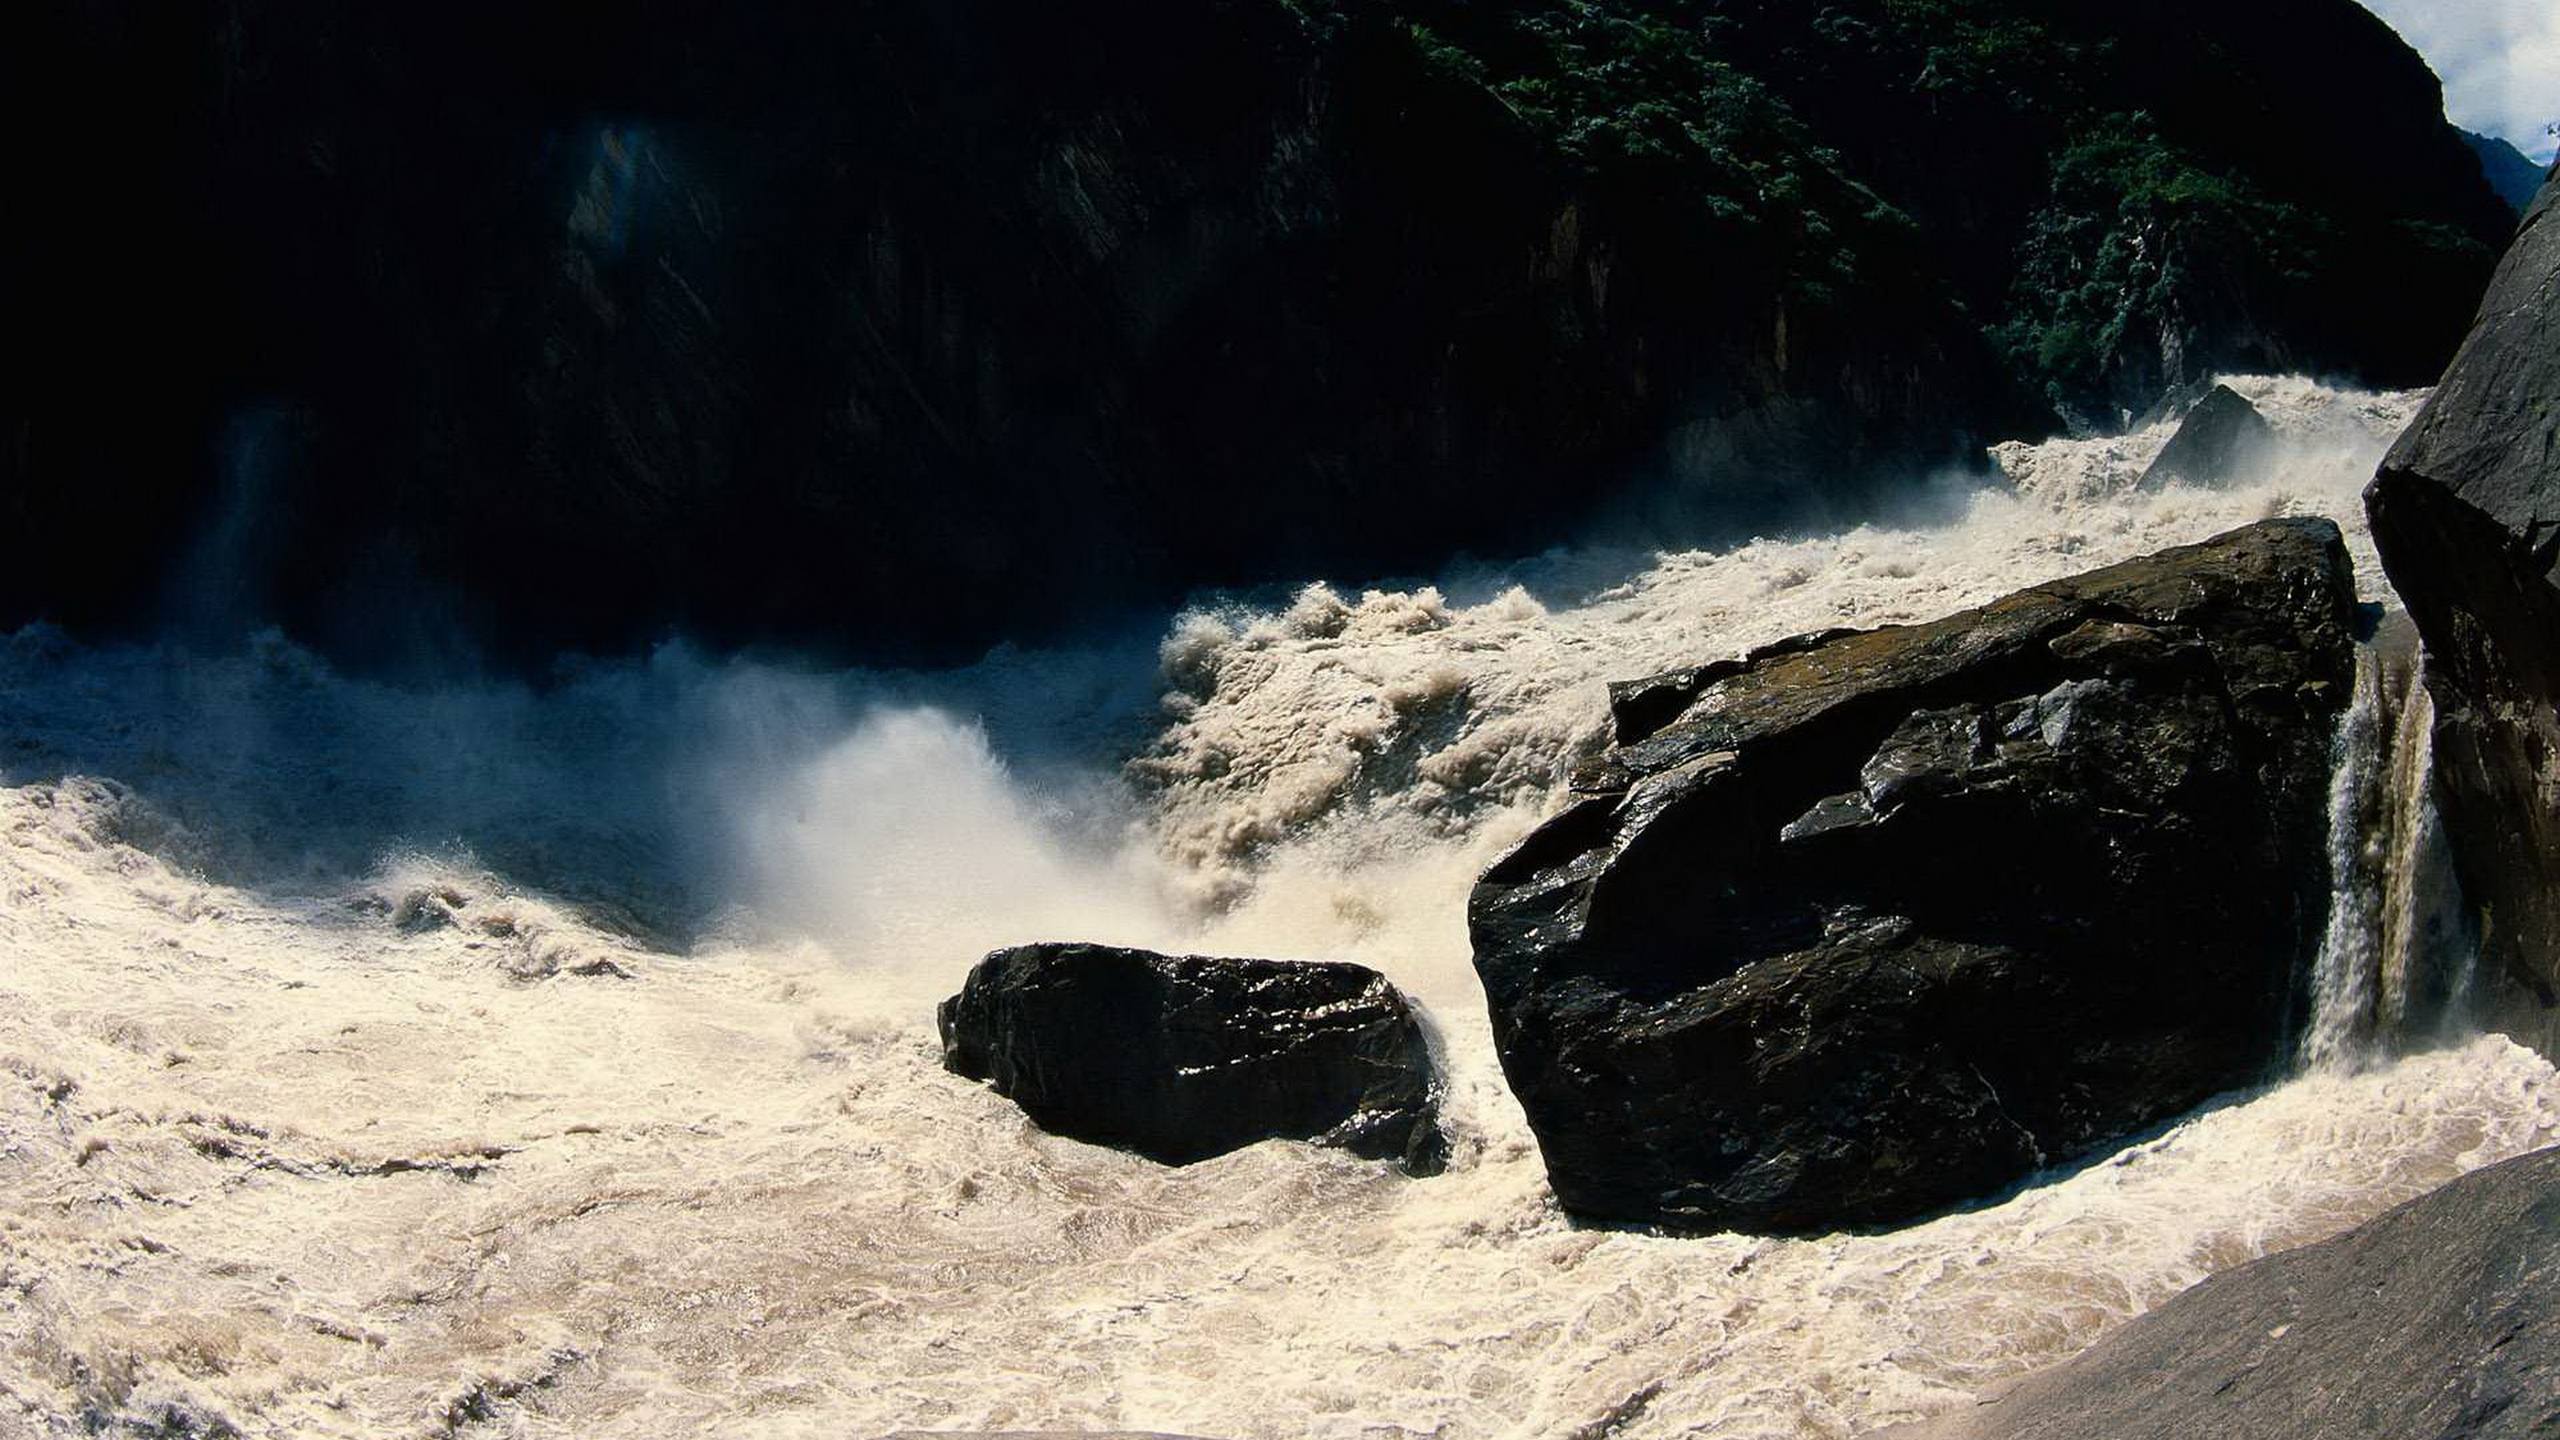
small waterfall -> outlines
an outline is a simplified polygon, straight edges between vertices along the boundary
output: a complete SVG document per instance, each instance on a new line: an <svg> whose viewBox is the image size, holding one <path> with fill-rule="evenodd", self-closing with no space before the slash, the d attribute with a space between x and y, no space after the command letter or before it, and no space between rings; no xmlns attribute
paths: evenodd
<svg viewBox="0 0 2560 1440"><path fill-rule="evenodd" d="M2375 1028L2383 928L2385 832L2377 821L2383 808L2381 777L2390 769L2389 740L2392 730L2384 716L2382 666L2377 645L2364 645L2358 649L2353 696L2333 745L2328 847L2332 892L2325 934L2314 965L2312 1013L2301 1051L2305 1069L2347 1068L2367 1046Z"/></svg>
<svg viewBox="0 0 2560 1440"><path fill-rule="evenodd" d="M2437 1037L2467 1013L2476 954L2432 796L2432 705L2424 684L2423 658L2402 616L2358 651L2354 695L2334 741L2328 846L2333 891L2327 924L2313 970L2311 1016L2299 1054L2304 1069L2351 1070L2396 1050Z"/></svg>
<svg viewBox="0 0 2560 1440"><path fill-rule="evenodd" d="M2433 707L2421 655L2414 655L2403 682L2387 796L2388 847L2385 854L2379 1022L2383 1034L2424 1039L2427 1033L2469 1028L2478 953L2443 826L2433 800Z"/></svg>

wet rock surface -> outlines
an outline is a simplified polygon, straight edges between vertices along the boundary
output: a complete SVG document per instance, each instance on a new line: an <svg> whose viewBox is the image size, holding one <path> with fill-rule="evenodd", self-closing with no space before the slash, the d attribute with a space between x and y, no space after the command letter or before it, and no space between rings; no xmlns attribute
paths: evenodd
<svg viewBox="0 0 2560 1440"><path fill-rule="evenodd" d="M938 1011L947 1069L987 1082L1051 1132L1131 1150L1169 1164L1186 1164L1273 1137L1314 1140L1428 1173L1443 1162L1435 1071L1422 1027L1404 997L1377 972L1352 964L1179 956L1085 944L1042 944L997 951L975 966L962 991Z"/></svg>
<svg viewBox="0 0 2560 1440"><path fill-rule="evenodd" d="M2064 1364L2031 1377L1983 1407L1881 1434L1895 1440L2134 1440L2210 1435L2230 1440L2363 1440L2481 1440L2560 1434L2560 1150L2543 1150L2474 1173L2338 1237L2214 1276Z"/></svg>
<svg viewBox="0 0 2560 1440"><path fill-rule="evenodd" d="M1579 1216L1695 1230L1803 1232L1904 1222L2092 1150L2260 1076L2288 1047L2297 983L2325 915L2324 804L2331 737L2352 678L2353 583L2339 532L2328 521L2280 520L2021 593L1934 624L1804 637L1731 661L1617 688L1618 743L1576 776L1574 803L1488 871L1470 900L1471 932L1505 1070L1536 1131L1557 1196Z"/></svg>
<svg viewBox="0 0 2560 1440"><path fill-rule="evenodd" d="M2251 403L2226 385L2217 384L2192 408L2169 443L2142 476L2139 488L2152 491L2173 483L2211 485L2231 483L2269 455L2276 442L2275 431Z"/></svg>
<svg viewBox="0 0 2560 1440"><path fill-rule="evenodd" d="M2383 564L2424 638L2432 700L2438 798L2465 893L2482 911L2484 971L2492 977L2493 1020L2548 1054L2560 1053L2560 184L2546 184L2505 258L2467 341L2425 409L2385 460L2365 499Z"/></svg>

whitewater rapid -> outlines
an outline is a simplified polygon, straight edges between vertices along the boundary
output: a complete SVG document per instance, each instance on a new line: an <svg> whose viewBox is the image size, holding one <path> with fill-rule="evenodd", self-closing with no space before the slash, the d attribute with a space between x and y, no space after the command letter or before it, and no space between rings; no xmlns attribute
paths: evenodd
<svg viewBox="0 0 2560 1440"><path fill-rule="evenodd" d="M1843 1436L1947 1407L2076 1349L2219 1267L2330 1234L2467 1170L2560 1139L2560 1079L2501 1037L2372 1045L1997 1202L1882 1237L1673 1239L1572 1226L1553 1207L1525 1123L1500 1083L1467 955L1463 901L1476 870L1546 812L1559 769L1603 739L1606 683L1817 628L1914 620L2273 514L2331 514L2348 530L2367 598L2387 604L2356 496L2417 398L2240 377L2287 442L2268 470L2215 490L2132 490L2168 431L2001 450L2008 481L1898 523L1681 555L1573 553L1368 593L1313 585L1275 603L1204 604L1161 629L934 674L828 674L664 650L642 661L578 665L539 689L493 682L408 687L340 677L275 636L221 658L77 645L37 628L0 643L0 1435L74 1435L117 1424L248 1435L869 1435L897 1428L1159 1429L1215 1436ZM1451 1085L1452 1168L1421 1181L1331 1152L1277 1141L1179 1170L1038 1133L1007 1102L941 1071L930 1008L992 944L1059 937L1374 963L1426 1004ZM2349 875L2370 926L2410 900ZM2367 772L2402 763L2367 709Z"/></svg>

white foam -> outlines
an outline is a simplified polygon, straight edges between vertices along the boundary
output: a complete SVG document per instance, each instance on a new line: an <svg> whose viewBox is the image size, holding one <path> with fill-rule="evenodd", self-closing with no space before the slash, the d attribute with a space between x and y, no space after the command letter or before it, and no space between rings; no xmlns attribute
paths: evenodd
<svg viewBox="0 0 2560 1440"><path fill-rule="evenodd" d="M2079 1346L2211 1270L2342 1228L2449 1177L2560 1136L2560 1082L2545 1062L2498 1038L2292 1082L1993 1206L1881 1237L1776 1242L1577 1230L1555 1211L1519 1112L1500 1085L1467 959L1462 900L1480 865L1545 810L1559 765L1600 738L1604 682L1829 625L1913 620L2272 513L2332 513L2360 536L2353 468L2283 467L2226 491L2129 496L2118 483L1982 493L1952 525L1861 530L1654 559L1594 596L1530 588L1310 589L1284 608L1183 617L1162 646L997 658L959 676L816 675L665 652L645 664L592 667L541 693L505 684L419 692L340 679L279 641L232 660L79 648L31 631L0 653L0 1433L217 1420L254 1435L742 1433L847 1436L905 1427L1156 1428L1222 1436L1841 1435L1936 1408ZM1039 1134L1006 1102L940 1071L929 1006L990 943L1072 933L1179 947L1369 959L1430 1004L1452 1069L1453 1169L1429 1182L1282 1142L1179 1170ZM2382 433L2407 402L2250 381L2284 433ZM1139 749L1125 787L1102 761Z"/></svg>

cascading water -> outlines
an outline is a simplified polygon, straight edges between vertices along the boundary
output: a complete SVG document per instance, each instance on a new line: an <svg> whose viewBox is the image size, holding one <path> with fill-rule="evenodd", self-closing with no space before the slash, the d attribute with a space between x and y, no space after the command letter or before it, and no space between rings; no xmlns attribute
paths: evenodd
<svg viewBox="0 0 2560 1440"><path fill-rule="evenodd" d="M2425 681L2423 655L2413 654L2402 688L2391 785L2390 852L2382 918L2383 977L2380 1022L2387 1034L2418 1035L2430 1024L2438 1035L2463 1033L2472 1021L2479 952L2434 796L2433 702Z"/></svg>
<svg viewBox="0 0 2560 1440"><path fill-rule="evenodd" d="M2311 982L2311 1011L2301 1048L2303 1066L2317 1070L2349 1069L2454 1029L2466 1010L2475 956L2432 797L2432 708L2424 682L2422 658L2404 621L2358 649L2355 693L2334 741L2328 846L2333 895Z"/></svg>
<svg viewBox="0 0 2560 1440"><path fill-rule="evenodd" d="M1155 652L1003 653L955 675L822 675L684 654L582 668L541 694L499 684L421 692L343 678L281 641L225 658L76 646L37 630L0 643L0 1434L861 1435L904 1429L1154 1429L1247 1440L1586 1435L1832 1440L1957 1404L2080 1347L2215 1270L2333 1233L2457 1174L2560 1138L2560 1077L2497 1036L2420 1049L2460 984L2425 776L2423 691L2386 644L2373 653L2340 749L2339 921L2321 985L2338 1058L2013 1195L1887 1235L1678 1239L1575 1227L1551 1203L1533 1137L1501 1083L1468 954L1463 901L1480 866L1553 803L1557 774L1606 727L1604 683L1822 628L1931 618L2030 584L2289 512L2337 517L2379 602L2358 491L2416 398L2236 379L2288 442L2271 469L2214 490L2133 491L2168 432L2003 449L2012 486L1975 495L1956 519L1641 558L1595 591L1522 575L1184 616ZM1168 948L1361 959L1430 1006L1449 1070L1450 1170L1420 1182L1332 1152L1269 1143L1178 1170L1041 1134L1010 1104L941 1071L930 1012L987 945L1077 934Z"/></svg>
<svg viewBox="0 0 2560 1440"><path fill-rule="evenodd" d="M2337 1068L2351 1063L2370 1041L2375 1025L2375 991L2380 969L2382 900L2388 839L2376 817L2389 808L2382 776L2392 773L2390 739L2397 731L2383 712L2381 666L2372 645L2358 647L2354 694L2333 746L2327 846L2333 889L2324 936L2313 967L2311 1016L2303 1044L2303 1063L2312 1068Z"/></svg>

